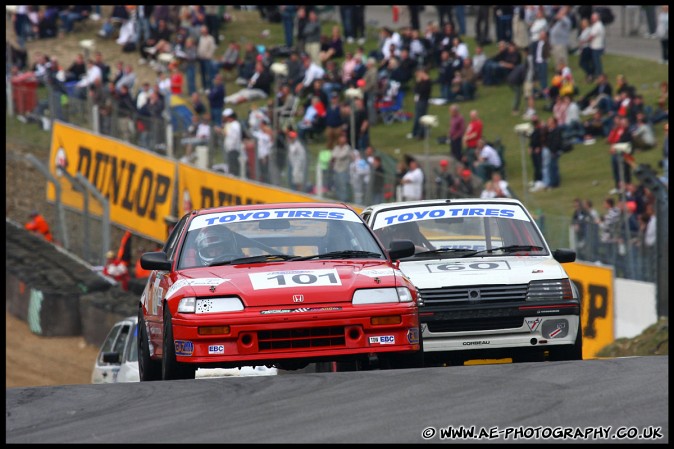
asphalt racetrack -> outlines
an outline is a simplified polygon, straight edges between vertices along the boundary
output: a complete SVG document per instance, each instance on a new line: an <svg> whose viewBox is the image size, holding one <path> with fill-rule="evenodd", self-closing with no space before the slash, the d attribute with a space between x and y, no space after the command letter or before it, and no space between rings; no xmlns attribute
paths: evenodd
<svg viewBox="0 0 674 449"><path fill-rule="evenodd" d="M215 378L159 382L22 388L6 389L6 443L330 443L517 442L668 443L668 355L579 361L481 365L363 372L323 373L296 373L272 376ZM463 440L445 435L449 426L455 431L482 431L482 438ZM626 434L635 438L619 439Z"/></svg>

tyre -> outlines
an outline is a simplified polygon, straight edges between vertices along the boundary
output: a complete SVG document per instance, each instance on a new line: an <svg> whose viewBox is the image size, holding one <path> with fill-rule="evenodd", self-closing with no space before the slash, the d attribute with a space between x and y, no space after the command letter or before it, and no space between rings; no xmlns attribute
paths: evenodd
<svg viewBox="0 0 674 449"><path fill-rule="evenodd" d="M572 345L565 345L549 349L548 360L553 361L578 360L582 360L582 345L583 343L582 326L579 321L575 343Z"/></svg>
<svg viewBox="0 0 674 449"><path fill-rule="evenodd" d="M149 342L143 315L142 306L139 308L138 321L138 327L139 333L137 341L138 357L138 364L140 381L152 381L161 380L162 377L161 364L150 357Z"/></svg>
<svg viewBox="0 0 674 449"><path fill-rule="evenodd" d="M190 379L195 379L196 368L188 364L181 363L176 361L175 345L173 335L171 315L167 305L164 305L164 312L163 335L163 354L161 368L162 368L162 380Z"/></svg>
<svg viewBox="0 0 674 449"><path fill-rule="evenodd" d="M393 369L421 368L425 366L424 357L424 352L423 339L419 331L419 341L420 347L419 351L408 353L403 353L393 354L387 357L389 367Z"/></svg>

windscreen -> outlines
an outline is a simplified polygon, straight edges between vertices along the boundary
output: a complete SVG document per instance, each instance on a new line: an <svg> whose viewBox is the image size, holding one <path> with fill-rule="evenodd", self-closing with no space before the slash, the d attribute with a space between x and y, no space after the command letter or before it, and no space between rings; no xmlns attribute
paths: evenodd
<svg viewBox="0 0 674 449"><path fill-rule="evenodd" d="M360 251L372 253L367 257L385 258L386 256L367 227L356 213L350 209L330 208L298 208L294 209L270 209L212 214L195 217L191 223L180 256L179 269L210 265L257 256L263 257L275 255L288 259L334 253Z"/></svg>

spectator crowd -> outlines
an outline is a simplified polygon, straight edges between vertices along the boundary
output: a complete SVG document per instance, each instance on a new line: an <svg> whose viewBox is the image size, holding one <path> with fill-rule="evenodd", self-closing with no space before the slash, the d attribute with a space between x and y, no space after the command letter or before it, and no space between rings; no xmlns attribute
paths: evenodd
<svg viewBox="0 0 674 449"><path fill-rule="evenodd" d="M437 19L422 25L419 20L420 6L407 5L410 24L395 29L380 27L376 49L366 52L366 5L338 6L339 22L323 35L320 24L321 6L304 5L258 6L262 19L283 24L283 42L273 46L255 42L221 41L229 16L222 6L113 6L109 17L103 17L99 6L17 6L12 18L18 46L12 48L12 77L30 72L51 94L19 119L47 128L46 111L63 120L71 109L64 106L78 101L97 106L101 133L116 136L158 152L166 151L166 125L170 120L181 134L179 141L184 161L194 162L198 145L217 148L224 162L215 167L229 174L270 182L270 166L275 163L292 190L320 193L344 202L443 197L514 197L508 185L503 150L471 103L481 93L481 86L506 86L513 91L512 114L531 122L527 146L534 170L530 193L559 188L564 183L558 160L578 145L594 145L599 139L609 143L614 186L608 194L604 219L579 199L576 204L578 229L592 221L602 230L594 240L579 230L579 242L628 241L645 232L653 216L654 197L645 186L633 184L634 153L664 148L663 164L667 164L668 142L655 141L654 125L668 127L668 80L661 81L658 104L648 104L624 74L605 74L602 61L607 44L606 28L612 21L609 8L586 6L476 6L476 46L472 54L466 44L465 6L437 6ZM421 120L431 102L448 105L449 115L446 137L447 153L429 174L412 154L401 158L394 173L385 172L384 155L370 137L372 128L397 120L408 124L408 139L424 139ZM52 39L72 32L84 19L100 23L99 38L114 39L124 53L137 53L138 63L109 62L101 51L75 55L70 62L44 54L25 55L25 42L34 39ZM668 6L660 7L655 34L663 41L663 61L668 61ZM632 236L618 235L606 224L621 214L630 214ZM177 122L171 107L177 98L192 111L188 122ZM148 65L156 72L156 81L139 83L136 68ZM322 186L310 185L310 162L320 165ZM403 112L402 98L414 97L414 112ZM583 73L573 73L568 61L576 57ZM234 109L250 103L248 115L239 117ZM310 161L311 145L321 148L315 161ZM227 93L228 80L239 88ZM433 99L434 85L441 96ZM626 199L615 203L614 194ZM496 29L493 41L490 20Z"/></svg>

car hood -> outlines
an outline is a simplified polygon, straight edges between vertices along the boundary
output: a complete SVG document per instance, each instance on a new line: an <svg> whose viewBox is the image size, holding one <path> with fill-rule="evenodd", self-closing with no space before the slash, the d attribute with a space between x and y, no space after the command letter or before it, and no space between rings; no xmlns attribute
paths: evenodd
<svg viewBox="0 0 674 449"><path fill-rule="evenodd" d="M322 303L350 303L355 289L394 287L403 285L402 273L390 265L387 261L373 260L354 260L339 262L331 261L303 261L196 268L180 271L173 285L167 293L167 299L178 296L217 297L236 295L242 299L247 307L279 305L292 306L303 306Z"/></svg>
<svg viewBox="0 0 674 449"><path fill-rule="evenodd" d="M518 256L514 257L487 257L432 259L401 261L400 266L401 271L420 289L468 285L503 285L526 284L533 280L568 278L560 263L548 256Z"/></svg>

